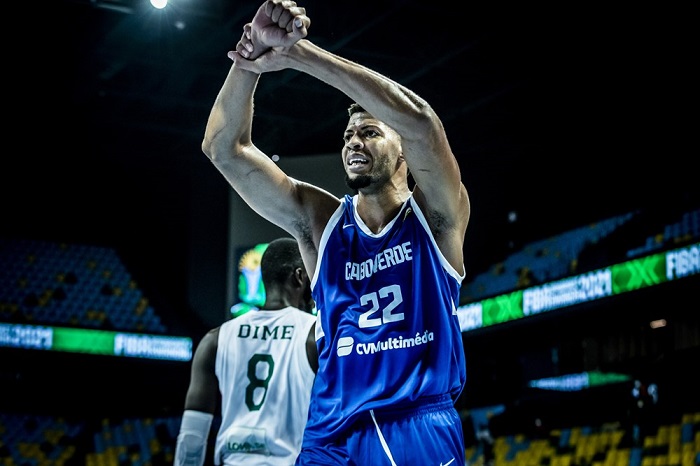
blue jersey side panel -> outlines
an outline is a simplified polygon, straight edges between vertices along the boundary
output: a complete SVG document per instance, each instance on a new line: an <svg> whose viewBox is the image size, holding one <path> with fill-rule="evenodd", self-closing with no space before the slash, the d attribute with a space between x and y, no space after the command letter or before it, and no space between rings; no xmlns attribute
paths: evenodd
<svg viewBox="0 0 700 466"><path fill-rule="evenodd" d="M354 213L353 198L347 195L326 227L319 249L319 260L312 285L321 329L317 333L321 369L315 380L304 441L304 445L324 445L352 424L360 414L371 409L386 409L425 397L448 394L457 399L466 381L465 359L456 308L463 275L456 272L438 250L422 214L411 196L396 217L380 234L372 234Z"/></svg>

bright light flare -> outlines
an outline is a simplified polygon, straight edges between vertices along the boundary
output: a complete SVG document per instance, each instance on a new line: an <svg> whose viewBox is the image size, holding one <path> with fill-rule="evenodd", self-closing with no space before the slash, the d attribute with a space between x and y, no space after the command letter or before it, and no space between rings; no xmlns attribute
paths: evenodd
<svg viewBox="0 0 700 466"><path fill-rule="evenodd" d="M661 328L666 326L667 324L666 320L664 319L657 319L659 320L654 320L650 322L650 327L653 329Z"/></svg>

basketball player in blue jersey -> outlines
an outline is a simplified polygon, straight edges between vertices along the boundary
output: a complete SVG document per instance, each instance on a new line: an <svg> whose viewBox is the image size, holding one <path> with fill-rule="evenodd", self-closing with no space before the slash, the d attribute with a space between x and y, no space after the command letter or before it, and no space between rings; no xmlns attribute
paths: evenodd
<svg viewBox="0 0 700 466"><path fill-rule="evenodd" d="M470 213L469 197L440 119L426 101L402 85L373 70L329 52L306 39L311 22L304 9L293 1L267 0L258 10L229 57L234 62L209 114L202 150L235 190L260 215L297 238L318 310L316 332L319 361L298 465L408 465L463 466L466 460L460 418L454 404L466 381L465 359L456 309L464 273L463 244ZM340 198L324 190L288 176L252 142L253 96L262 74L288 69L305 73L344 93L352 102L340 156L348 184L357 194ZM409 187L409 169L415 183Z"/></svg>
<svg viewBox="0 0 700 466"><path fill-rule="evenodd" d="M270 242L261 259L261 269L266 301L259 311L250 311L208 332L198 346L192 363L190 384L186 395L185 408L177 441L174 466L202 466L205 460L209 433L219 399L221 403L221 422L214 447L214 465L293 466L299 453L307 417L312 386L318 364L318 355L314 336L316 319L312 314L314 303L311 295L309 278L305 271L297 242L291 238L281 238Z"/></svg>

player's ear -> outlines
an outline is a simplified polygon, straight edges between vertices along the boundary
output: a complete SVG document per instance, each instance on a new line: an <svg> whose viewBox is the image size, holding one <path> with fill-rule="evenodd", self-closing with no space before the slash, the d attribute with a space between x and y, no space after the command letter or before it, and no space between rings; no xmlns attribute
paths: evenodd
<svg viewBox="0 0 700 466"><path fill-rule="evenodd" d="M306 273L302 267L296 267L294 271L294 280L296 285L300 287L304 287Z"/></svg>

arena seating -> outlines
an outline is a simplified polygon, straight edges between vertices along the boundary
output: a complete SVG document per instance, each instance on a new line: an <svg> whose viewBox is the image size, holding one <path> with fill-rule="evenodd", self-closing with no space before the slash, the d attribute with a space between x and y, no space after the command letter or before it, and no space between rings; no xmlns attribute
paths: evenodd
<svg viewBox="0 0 700 466"><path fill-rule="evenodd" d="M485 461L484 444L471 445L467 450L467 462L469 466L491 464L495 466L538 466L542 465L559 466L695 466L700 464L700 412L681 414L676 422L657 425L635 445L625 442L624 438L631 438L630 433L624 428L622 423L610 423L594 426L574 426L548 431L545 435L519 434L495 437L493 447L493 461Z"/></svg>
<svg viewBox="0 0 700 466"><path fill-rule="evenodd" d="M160 318L138 287L115 251L111 248L44 241L0 238L0 322L35 324L165 334L167 330Z"/></svg>

